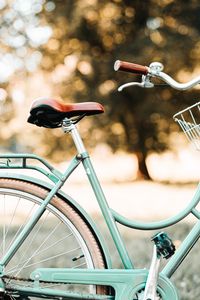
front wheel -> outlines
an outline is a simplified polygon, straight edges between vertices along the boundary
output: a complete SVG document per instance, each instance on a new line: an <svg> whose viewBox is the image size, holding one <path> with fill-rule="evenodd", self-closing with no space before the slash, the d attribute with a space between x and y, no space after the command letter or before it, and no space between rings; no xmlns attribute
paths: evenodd
<svg viewBox="0 0 200 300"><path fill-rule="evenodd" d="M23 295L23 287L32 287L33 283L29 278L30 274L37 268L53 267L58 268L106 268L103 253L96 238L82 216L73 208L70 202L55 196L48 205L44 213L29 235L10 261L5 267L3 277L6 289L6 297L19 299L18 297L31 299L30 295ZM48 192L45 188L36 185L25 181L12 179L0 178L0 185L0 260L1 260L31 217L45 198ZM65 291L76 291L92 293L105 293L105 287L97 286L82 286L62 284L57 284L52 287L53 283L43 283L44 295L34 295L34 298L48 298L45 294L45 289L48 288Z"/></svg>

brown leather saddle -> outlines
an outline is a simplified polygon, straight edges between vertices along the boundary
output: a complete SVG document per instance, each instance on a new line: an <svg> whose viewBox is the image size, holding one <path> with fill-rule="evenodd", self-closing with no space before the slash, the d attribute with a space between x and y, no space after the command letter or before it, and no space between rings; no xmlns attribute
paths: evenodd
<svg viewBox="0 0 200 300"><path fill-rule="evenodd" d="M100 103L94 102L70 103L64 103L54 99L45 98L41 98L34 101L32 104L30 111L30 115L27 121L40 127L53 128L61 127L62 121L66 118L72 118L77 117L77 120L83 118L81 117L92 115L99 114L104 112L104 107Z"/></svg>

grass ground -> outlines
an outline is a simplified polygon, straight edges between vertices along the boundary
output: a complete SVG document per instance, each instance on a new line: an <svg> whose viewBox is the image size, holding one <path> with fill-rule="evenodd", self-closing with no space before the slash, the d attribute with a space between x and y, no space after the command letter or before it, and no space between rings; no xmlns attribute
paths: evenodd
<svg viewBox="0 0 200 300"><path fill-rule="evenodd" d="M124 184L105 184L104 189L110 205L119 212L131 219L136 219L145 221L151 221L160 220L174 215L186 207L195 193L196 184L168 184L152 182L136 182L138 181ZM200 243L199 240L179 268L172 277L172 280L175 284L179 292L180 300L195 300L200 299L200 268L199 249ZM149 268L153 246L151 238L155 233L154 231L146 232L137 231L120 226L120 230L126 244L127 248L136 268ZM113 267L120 267L120 259L112 243L108 232L104 223L100 217L92 200L88 200L91 194L90 190L84 185L77 185L75 197L81 194L82 204L88 212L92 214L101 228L112 254ZM195 221L194 217L191 216L177 225L165 230L173 240L178 248L181 242L187 235L191 229Z"/></svg>
<svg viewBox="0 0 200 300"><path fill-rule="evenodd" d="M195 192L195 184L172 184L174 185L154 182L136 181L134 182L121 183L115 182L106 182L103 184L105 193L108 199L110 206L120 213L131 219L136 219L145 221L151 221L160 220L174 215L187 206ZM179 292L181 300L200 300L200 276L199 241L172 278ZM78 201L91 216L95 219L101 230L112 254L113 267L117 268L121 266L119 257L115 249L105 224L100 216L91 188L83 182L74 181L67 183L64 187L64 191L70 195ZM136 268L148 268L150 264L153 246L151 240L151 236L156 232L142 232L128 229L120 226L120 230L130 255ZM192 217L178 225L174 225L169 229L165 230L173 240L178 248L180 243L188 233L193 225L194 221L194 217ZM37 236L38 240L42 240L44 237Z"/></svg>

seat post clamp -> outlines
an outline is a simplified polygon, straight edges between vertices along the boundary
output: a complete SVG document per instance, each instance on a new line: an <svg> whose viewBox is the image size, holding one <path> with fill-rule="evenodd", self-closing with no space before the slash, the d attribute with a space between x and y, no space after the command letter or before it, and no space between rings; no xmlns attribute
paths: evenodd
<svg viewBox="0 0 200 300"><path fill-rule="evenodd" d="M74 125L72 121L73 120L71 120L67 118L65 118L62 122L62 129L64 133L67 133L71 132L71 131L74 127Z"/></svg>

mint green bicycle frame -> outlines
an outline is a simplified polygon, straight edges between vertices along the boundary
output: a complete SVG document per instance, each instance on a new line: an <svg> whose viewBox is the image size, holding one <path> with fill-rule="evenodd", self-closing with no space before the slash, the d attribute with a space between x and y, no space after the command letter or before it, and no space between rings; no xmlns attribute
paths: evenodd
<svg viewBox="0 0 200 300"><path fill-rule="evenodd" d="M124 267L123 269L112 269L109 254L97 228L78 204L73 202L85 216L101 242L107 261L108 269L96 269L92 270L84 269L57 269L45 268L35 270L30 276L35 282L34 287L28 287L18 288L19 291L28 295L38 295L42 293L47 296L65 297L67 299L112 299L121 300L127 299L132 300L133 295L145 287L148 271L144 269L135 269L125 246L117 225L119 223L130 228L144 230L152 230L165 228L177 223L190 214L193 214L197 220L190 232L177 250L160 273L158 283L158 291L163 300L178 300L179 298L176 289L169 279L179 266L197 241L200 236L200 212L195 208L200 200L200 184L195 194L188 206L175 216L158 222L147 223L132 221L121 215L109 207L102 189L91 162L89 155L85 149L84 145L76 127L73 123L68 121L68 125L63 126L64 132L70 132L77 149L78 154L72 159L67 169L63 174L54 168L43 159L35 155L25 154L20 154L0 155L0 159L5 161L5 163L0 163L0 169L33 169L38 171L48 177L54 184L49 193L33 217L28 223L0 262L0 279L3 275L4 266L6 266L26 238L45 210L46 205L48 204L56 193L63 193L59 190L65 182L80 163L82 163L97 200L102 213L118 252ZM88 285L90 284L110 286L115 290L115 296L96 295L73 293L68 293L63 291L48 289L40 289L39 280L44 281L84 284ZM4 171L0 175L0 177L15 178L33 182L37 184L40 183L36 179L21 175L15 175ZM28 163L34 160L40 161L47 169ZM0 280L0 290L4 282ZM11 162L17 159L18 164Z"/></svg>

